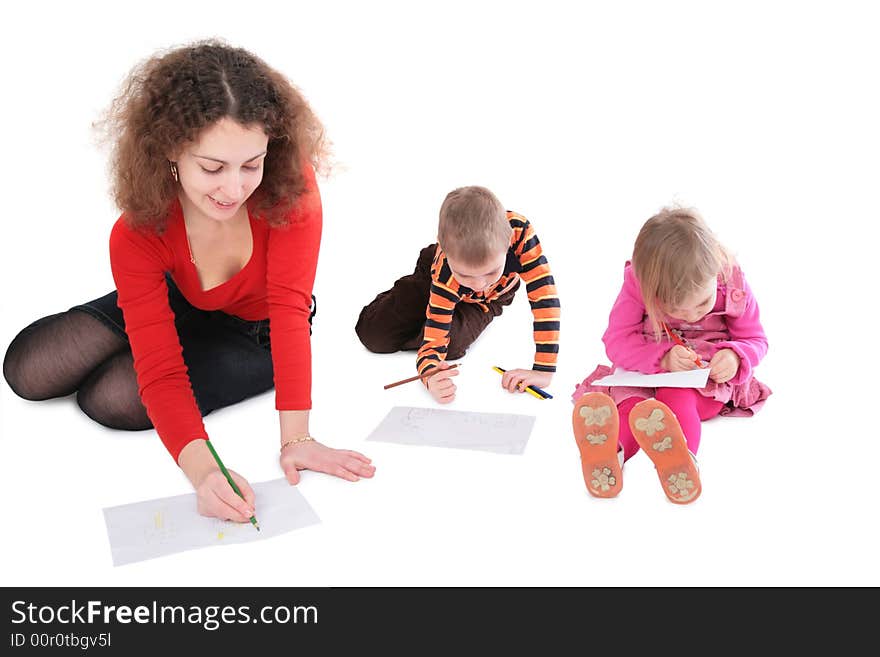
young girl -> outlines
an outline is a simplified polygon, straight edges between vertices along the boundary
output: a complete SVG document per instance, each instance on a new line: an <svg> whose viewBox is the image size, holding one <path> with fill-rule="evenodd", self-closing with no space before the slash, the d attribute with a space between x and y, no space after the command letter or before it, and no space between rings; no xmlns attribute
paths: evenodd
<svg viewBox="0 0 880 657"><path fill-rule="evenodd" d="M611 311L603 341L613 368L601 365L577 387L574 394L573 427L588 491L596 497L615 497L622 488L621 465L642 447L654 463L668 500L680 504L693 502L701 493L701 484L694 456L699 448L701 421L720 415L754 413L772 392L754 377L754 370L767 351L767 340L760 322L757 303L737 264L694 211L666 208L645 223L636 240L631 263L626 262L623 287ZM703 389L598 387L591 382L612 372L614 367L645 373L675 372L708 366L709 382Z"/></svg>
<svg viewBox="0 0 880 657"><path fill-rule="evenodd" d="M308 423L311 400L311 320L314 313L313 285L322 227L322 209L313 166L321 161L323 129L303 97L284 77L249 52L214 42L202 42L155 56L133 70L109 112L106 124L113 141L113 190L122 212L110 234L110 257L116 292L39 320L22 330L9 346L2 368L10 387L22 398L40 400L76 393L77 403L89 417L110 428L132 430L154 427L165 446L196 488L199 513L243 522L254 515L254 491L240 475L231 473L245 498L236 495L209 450L202 415L274 388L280 423L280 464L291 484L299 482L298 469L318 470L353 481L374 474L369 459L355 452L332 449L313 440Z"/></svg>

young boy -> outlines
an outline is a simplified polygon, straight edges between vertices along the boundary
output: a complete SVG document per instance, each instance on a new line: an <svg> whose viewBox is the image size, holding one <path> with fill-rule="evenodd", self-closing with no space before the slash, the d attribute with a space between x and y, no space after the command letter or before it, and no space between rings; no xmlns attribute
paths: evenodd
<svg viewBox="0 0 880 657"><path fill-rule="evenodd" d="M524 392L526 386L548 387L556 368L560 319L560 306L550 269L534 230L524 217L506 210L489 190L477 185L455 189L448 194L440 209L437 243L422 249L413 274L398 279L390 290L381 293L362 310L355 328L360 340L371 352L382 353L418 349L417 368L421 375L434 367L440 371L424 380L434 399L442 404L454 400L456 386L451 380L459 370L449 370L446 361L460 358L492 320L512 301L521 279L525 281L534 320L535 359L531 370L518 369L505 371L501 385L510 391Z"/></svg>

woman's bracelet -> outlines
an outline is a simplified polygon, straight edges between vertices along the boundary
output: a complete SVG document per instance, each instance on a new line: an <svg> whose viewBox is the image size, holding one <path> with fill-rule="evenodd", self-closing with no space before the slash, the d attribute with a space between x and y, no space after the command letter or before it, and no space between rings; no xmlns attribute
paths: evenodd
<svg viewBox="0 0 880 657"><path fill-rule="evenodd" d="M314 441L314 438L310 434L306 434L283 442L280 448L280 451L283 451L287 446L298 443L309 441Z"/></svg>

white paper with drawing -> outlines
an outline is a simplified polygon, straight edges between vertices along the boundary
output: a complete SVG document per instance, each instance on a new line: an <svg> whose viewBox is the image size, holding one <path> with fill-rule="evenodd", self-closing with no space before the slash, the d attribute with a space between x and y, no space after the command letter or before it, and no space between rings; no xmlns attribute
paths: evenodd
<svg viewBox="0 0 880 657"><path fill-rule="evenodd" d="M597 380L593 381L591 385L615 387L623 386L630 387L667 387L690 388L704 388L708 383L709 367L685 371L654 374L646 374L624 370L620 368L616 368L613 373Z"/></svg>
<svg viewBox="0 0 880 657"><path fill-rule="evenodd" d="M197 511L195 493L105 508L104 513L113 562L116 566L198 548L234 543L242 543L270 538L321 521L301 493L284 479L252 484L256 498L256 516L260 526L260 532L250 523L238 523L200 516Z"/></svg>
<svg viewBox="0 0 880 657"><path fill-rule="evenodd" d="M367 440L407 444L479 450L507 454L520 454L524 451L536 417L514 414L469 412L417 407L393 407L386 416L367 438Z"/></svg>

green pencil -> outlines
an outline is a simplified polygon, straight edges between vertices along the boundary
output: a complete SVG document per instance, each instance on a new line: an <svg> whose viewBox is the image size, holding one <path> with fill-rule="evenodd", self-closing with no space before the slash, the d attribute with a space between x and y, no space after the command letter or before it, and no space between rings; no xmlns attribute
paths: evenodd
<svg viewBox="0 0 880 657"><path fill-rule="evenodd" d="M206 439L206 443L210 451L218 465L221 471L224 475L235 493L239 495L243 500L244 498L242 493L234 481L229 472L225 467L210 441ZM259 532L261 530L255 516L251 516L250 521Z"/></svg>

